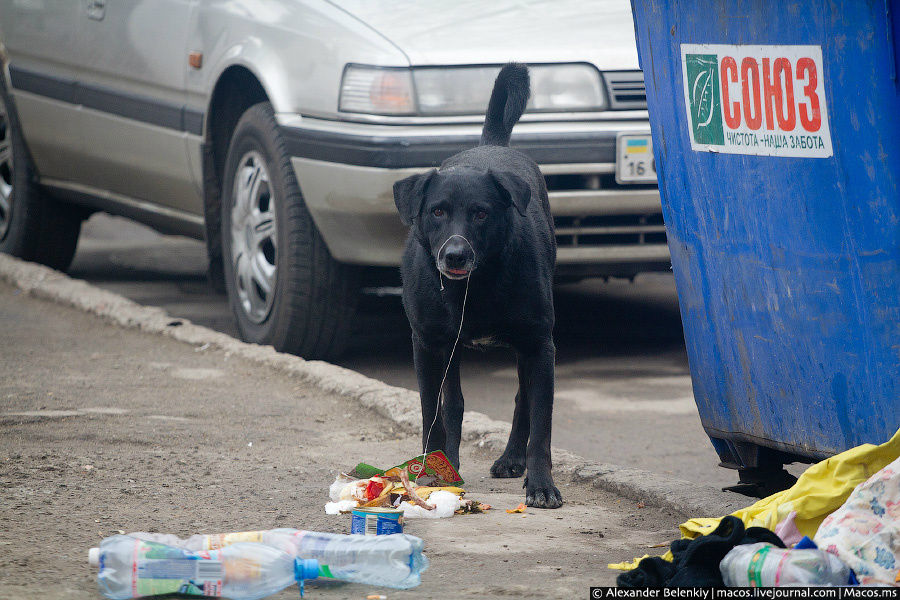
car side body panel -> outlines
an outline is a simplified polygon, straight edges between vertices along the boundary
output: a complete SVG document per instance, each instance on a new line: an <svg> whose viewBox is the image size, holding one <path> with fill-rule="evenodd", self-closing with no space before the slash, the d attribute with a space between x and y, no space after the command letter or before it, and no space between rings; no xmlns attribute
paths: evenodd
<svg viewBox="0 0 900 600"><path fill-rule="evenodd" d="M105 3L102 14L87 11L77 19L80 32L78 45L83 61L76 73L84 103L80 112L84 140L83 167L78 183L166 207L197 214L202 207L200 192L188 163L186 136L200 134L199 130L192 131L182 116L185 99L184 85L188 64L188 25L199 0L112 0Z"/></svg>
<svg viewBox="0 0 900 600"><path fill-rule="evenodd" d="M81 60L76 48L78 36L77 29L79 2L60 2L51 9L44 3L25 3L12 0L0 0L0 37L6 50L7 66L22 68L18 72L9 69L5 71L6 82L16 104L19 120L33 157L38 172L62 178L74 177L82 167L79 162L83 149L82 133L78 119L78 106L65 100L72 95L75 72ZM39 88L46 82L34 77L35 72L53 77L59 84L38 94L20 90L10 83L30 83Z"/></svg>

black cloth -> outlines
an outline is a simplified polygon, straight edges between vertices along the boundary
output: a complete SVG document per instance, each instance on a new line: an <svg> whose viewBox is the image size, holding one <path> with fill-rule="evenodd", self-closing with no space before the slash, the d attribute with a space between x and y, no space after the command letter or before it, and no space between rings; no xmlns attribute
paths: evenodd
<svg viewBox="0 0 900 600"><path fill-rule="evenodd" d="M672 542L671 549L674 559L671 563L659 557L649 557L642 560L634 570L620 574L617 578L617 586L623 588L698 587L725 587L719 568L719 563L731 549L738 545L762 542L770 543L781 548L786 547L781 539L771 531L762 527L745 528L741 520L731 515L723 518L717 528L707 535L692 539L680 539Z"/></svg>

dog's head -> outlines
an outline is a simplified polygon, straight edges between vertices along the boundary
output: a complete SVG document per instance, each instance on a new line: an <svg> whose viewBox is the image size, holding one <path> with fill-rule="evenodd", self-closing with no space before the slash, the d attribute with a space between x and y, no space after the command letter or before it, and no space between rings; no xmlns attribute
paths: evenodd
<svg viewBox="0 0 900 600"><path fill-rule="evenodd" d="M529 186L521 177L506 171L482 171L468 167L453 167L442 171L435 170L411 176L394 184L394 197L401 219L406 225L416 227L416 235L430 250L439 271L449 279L462 279L468 277L478 264L500 253L510 234L511 210L524 216L532 193Z"/></svg>

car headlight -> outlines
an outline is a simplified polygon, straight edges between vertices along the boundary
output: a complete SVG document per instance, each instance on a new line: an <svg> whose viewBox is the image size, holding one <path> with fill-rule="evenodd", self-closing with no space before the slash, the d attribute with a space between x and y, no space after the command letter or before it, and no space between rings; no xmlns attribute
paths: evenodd
<svg viewBox="0 0 900 600"><path fill-rule="evenodd" d="M350 65L344 72L339 109L345 112L403 115L416 114L428 116L445 115L484 114L497 75L501 67L421 67L410 69L387 69ZM590 65L584 64L530 65L532 95L525 112L601 111L608 107L599 72Z"/></svg>
<svg viewBox="0 0 900 600"><path fill-rule="evenodd" d="M344 69L339 102L339 111L385 115L408 115L415 114L415 104L410 70L406 68L379 68L353 65L349 65Z"/></svg>

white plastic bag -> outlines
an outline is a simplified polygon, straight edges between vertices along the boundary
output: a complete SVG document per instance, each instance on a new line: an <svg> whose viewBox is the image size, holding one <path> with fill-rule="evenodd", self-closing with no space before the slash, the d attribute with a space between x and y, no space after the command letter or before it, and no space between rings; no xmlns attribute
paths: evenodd
<svg viewBox="0 0 900 600"><path fill-rule="evenodd" d="M360 480L342 473L335 480L329 488L329 496L332 502L339 502L354 499L358 500L365 499L365 492L366 480Z"/></svg>
<svg viewBox="0 0 900 600"><path fill-rule="evenodd" d="M333 515L339 514L344 511L349 511L357 507L357 501L353 500L342 500L335 502L326 502L325 509L326 514Z"/></svg>
<svg viewBox="0 0 900 600"><path fill-rule="evenodd" d="M414 518L421 518L434 519L451 517L460 506L460 497L453 493L445 490L439 490L432 493L429 497L427 502L435 506L435 509L430 511L420 506L413 505L405 501L400 503L399 508L403 510L403 515L405 519Z"/></svg>

